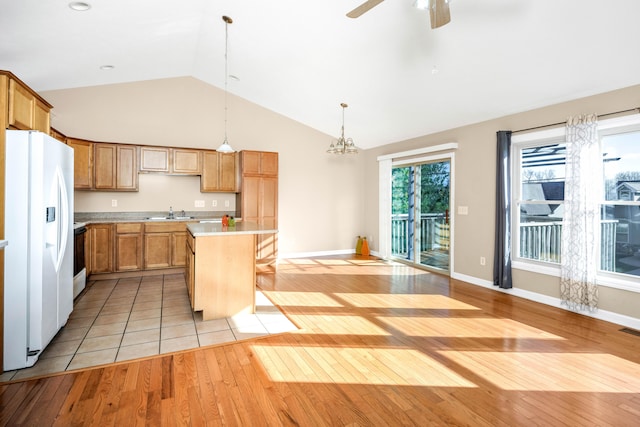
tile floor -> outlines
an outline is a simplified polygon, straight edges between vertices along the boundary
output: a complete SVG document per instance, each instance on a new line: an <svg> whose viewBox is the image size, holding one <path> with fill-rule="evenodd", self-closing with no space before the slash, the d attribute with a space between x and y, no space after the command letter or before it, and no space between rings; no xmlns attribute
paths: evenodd
<svg viewBox="0 0 640 427"><path fill-rule="evenodd" d="M237 315L231 318L203 321L201 312L193 312L190 306L184 276L180 274L173 274L119 279L101 280L88 283L87 289L76 299L73 311L67 323L54 338L33 367L4 373L0 377L0 381L9 381L150 356L177 351L285 332L297 329L259 290L256 294L256 314Z"/></svg>

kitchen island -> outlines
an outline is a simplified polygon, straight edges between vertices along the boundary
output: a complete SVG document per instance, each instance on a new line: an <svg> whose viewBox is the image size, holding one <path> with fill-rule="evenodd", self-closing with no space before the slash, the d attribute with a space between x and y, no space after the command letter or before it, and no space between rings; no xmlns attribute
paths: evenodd
<svg viewBox="0 0 640 427"><path fill-rule="evenodd" d="M203 320L223 318L242 313L255 313L256 257L256 236L260 234L276 234L279 230L254 223L240 221L234 227L224 226L218 222L188 223L186 276L191 306L194 311L202 311Z"/></svg>

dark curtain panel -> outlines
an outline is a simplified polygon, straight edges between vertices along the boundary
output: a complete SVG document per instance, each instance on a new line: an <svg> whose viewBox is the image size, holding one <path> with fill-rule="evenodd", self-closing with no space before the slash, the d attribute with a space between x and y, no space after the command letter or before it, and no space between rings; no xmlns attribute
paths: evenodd
<svg viewBox="0 0 640 427"><path fill-rule="evenodd" d="M495 232L494 269L494 285L505 289L512 288L511 257L511 200L510 165L511 131L497 131L496 188L496 209Z"/></svg>

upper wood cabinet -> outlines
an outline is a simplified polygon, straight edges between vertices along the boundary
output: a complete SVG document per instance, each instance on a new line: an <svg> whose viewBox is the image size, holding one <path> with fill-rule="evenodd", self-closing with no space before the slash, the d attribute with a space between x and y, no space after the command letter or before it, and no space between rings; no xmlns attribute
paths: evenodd
<svg viewBox="0 0 640 427"><path fill-rule="evenodd" d="M67 144L74 149L74 189L88 190L93 189L93 143L89 141L72 138L67 138Z"/></svg>
<svg viewBox="0 0 640 427"><path fill-rule="evenodd" d="M9 75L8 82L8 119L7 123L10 128L25 130L36 130L49 134L50 130L50 111L52 106L32 90L13 75Z"/></svg>
<svg viewBox="0 0 640 427"><path fill-rule="evenodd" d="M216 151L202 151L202 161L201 192L237 192L237 178L236 173L237 169L236 165L237 161L236 153L220 153Z"/></svg>
<svg viewBox="0 0 640 427"><path fill-rule="evenodd" d="M170 173L176 174L195 175L201 175L201 152L198 150L189 149L171 148L170 150L171 166Z"/></svg>
<svg viewBox="0 0 640 427"><path fill-rule="evenodd" d="M140 146L140 166L139 168L140 172L156 172L169 173L169 147L162 147Z"/></svg>
<svg viewBox="0 0 640 427"><path fill-rule="evenodd" d="M66 136L60 132L55 129L51 127L49 133L50 136L64 143L66 143Z"/></svg>
<svg viewBox="0 0 640 427"><path fill-rule="evenodd" d="M278 175L278 152L271 152L249 151L246 150L241 152L242 174L247 175L276 176Z"/></svg>
<svg viewBox="0 0 640 427"><path fill-rule="evenodd" d="M124 191L138 191L137 159L137 153L136 146L129 145L98 143L94 143L94 189L99 190Z"/></svg>
<svg viewBox="0 0 640 427"><path fill-rule="evenodd" d="M147 173L151 172L181 175L201 175L201 154L199 150L167 147L140 146L140 160L139 171Z"/></svg>

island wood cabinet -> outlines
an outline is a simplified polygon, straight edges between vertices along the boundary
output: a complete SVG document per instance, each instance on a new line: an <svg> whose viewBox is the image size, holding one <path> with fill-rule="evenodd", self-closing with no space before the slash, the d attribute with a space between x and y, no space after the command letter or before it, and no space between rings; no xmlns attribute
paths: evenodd
<svg viewBox="0 0 640 427"><path fill-rule="evenodd" d="M192 309L196 306L195 295L194 288L195 290L195 238L190 232L186 232L186 243L185 247L186 251L185 264L185 276L189 298Z"/></svg>
<svg viewBox="0 0 640 427"><path fill-rule="evenodd" d="M143 266L143 233L144 223L117 223L115 226L115 256L116 266L115 271L119 272L130 271L135 271L142 270Z"/></svg>
<svg viewBox="0 0 640 427"><path fill-rule="evenodd" d="M104 224L90 224L88 227L88 235L87 242L89 247L88 250L89 258L87 275L99 273L112 273L114 265L113 260L114 236L113 232L114 226L109 222Z"/></svg>
<svg viewBox="0 0 640 427"><path fill-rule="evenodd" d="M145 173L151 172L181 175L199 175L202 173L201 160L201 154L200 150L168 147L140 146L140 158L139 171Z"/></svg>
<svg viewBox="0 0 640 427"><path fill-rule="evenodd" d="M137 153L136 146L130 145L103 143L94 143L94 189L98 190L121 191L138 191L137 157Z"/></svg>
<svg viewBox="0 0 640 427"><path fill-rule="evenodd" d="M222 153L211 150L202 151L202 161L201 192L236 192L238 187L237 184L237 158L236 153Z"/></svg>
<svg viewBox="0 0 640 427"><path fill-rule="evenodd" d="M194 237L191 233L187 233L187 250L186 273L187 287L193 311L202 311L203 320L208 320L228 317L241 313L255 313L255 306L256 260L253 253L256 243L256 234L236 234L205 236Z"/></svg>
<svg viewBox="0 0 640 427"><path fill-rule="evenodd" d="M271 228L277 229L278 207L278 153L274 152L242 151L240 155L241 182L240 191L236 197L236 208L243 221L252 222ZM262 234L257 236L256 257L259 265L267 265L275 263L277 256L277 234Z"/></svg>
<svg viewBox="0 0 640 427"><path fill-rule="evenodd" d="M183 267L186 265L186 223L182 222L161 222L157 223L145 223L144 240L144 269Z"/></svg>

